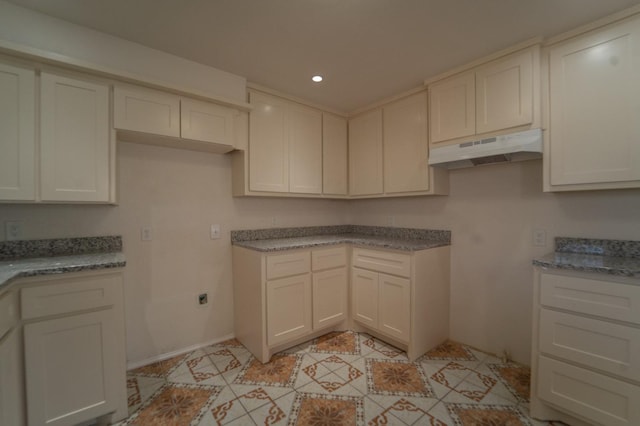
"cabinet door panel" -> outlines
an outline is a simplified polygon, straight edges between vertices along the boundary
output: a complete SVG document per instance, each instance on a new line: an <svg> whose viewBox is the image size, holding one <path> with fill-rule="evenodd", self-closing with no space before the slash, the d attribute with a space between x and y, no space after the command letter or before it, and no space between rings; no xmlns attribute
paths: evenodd
<svg viewBox="0 0 640 426"><path fill-rule="evenodd" d="M311 282L310 274L306 274L267 282L267 346L273 346L304 335L311 331L312 327Z"/></svg>
<svg viewBox="0 0 640 426"><path fill-rule="evenodd" d="M531 123L533 119L533 50L528 50L518 55L512 55L505 59L496 61L479 68L476 72L476 134L511 128Z"/></svg>
<svg viewBox="0 0 640 426"><path fill-rule="evenodd" d="M383 332L403 342L408 343L410 336L410 281L407 279L381 274L379 276L379 322L378 329Z"/></svg>
<svg viewBox="0 0 640 426"><path fill-rule="evenodd" d="M366 195L381 194L383 190L382 114L382 110L378 109L349 120L349 195Z"/></svg>
<svg viewBox="0 0 640 426"><path fill-rule="evenodd" d="M429 117L430 143L432 144L466 136L474 135L476 130L475 91L475 72L467 72L430 85L429 90Z"/></svg>
<svg viewBox="0 0 640 426"><path fill-rule="evenodd" d="M63 77L43 72L41 78L41 124L40 129L41 153L41 197L43 201L72 201L109 202L110 160L109 87L106 85Z"/></svg>
<svg viewBox="0 0 640 426"><path fill-rule="evenodd" d="M117 408L118 380L117 376L108 372L117 371L116 323L111 309L27 324L24 328L25 364L29 425L70 425L93 419Z"/></svg>
<svg viewBox="0 0 640 426"><path fill-rule="evenodd" d="M551 185L604 183L640 180L640 121L638 117L640 108L640 20L636 19L553 47L549 52L550 68L550 119L549 132Z"/></svg>
<svg viewBox="0 0 640 426"><path fill-rule="evenodd" d="M24 381L22 365L22 356L20 335L18 329L14 329L0 340L0 425L15 425L17 426L25 424L24 401Z"/></svg>
<svg viewBox="0 0 640 426"><path fill-rule="evenodd" d="M215 104L188 99L181 99L180 104L181 130L180 134L182 138L211 143L221 145L220 152L227 152L233 150L234 133L233 110L229 108Z"/></svg>
<svg viewBox="0 0 640 426"><path fill-rule="evenodd" d="M352 268L352 277L351 281L352 293L352 316L354 320L372 328L377 329L378 325L378 275L377 273L357 268Z"/></svg>
<svg viewBox="0 0 640 426"><path fill-rule="evenodd" d="M35 200L35 71L0 63L0 200Z"/></svg>
<svg viewBox="0 0 640 426"><path fill-rule="evenodd" d="M347 298L348 276L346 267L336 269L329 270L313 274L313 326L314 330L339 323L347 317Z"/></svg>
<svg viewBox="0 0 640 426"><path fill-rule="evenodd" d="M348 190L348 166L347 162L348 154L347 129L347 120L343 118L324 113L323 118L322 144L323 146L323 193L334 195L346 195Z"/></svg>
<svg viewBox="0 0 640 426"><path fill-rule="evenodd" d="M426 92L422 92L392 104L383 108L384 148L384 193L397 193L417 191L427 191L429 186L428 146L427 129L427 99Z"/></svg>
<svg viewBox="0 0 640 426"><path fill-rule="evenodd" d="M293 104L290 104L288 110L289 130L289 192L295 193L318 194L322 193L322 113L316 110Z"/></svg>
<svg viewBox="0 0 640 426"><path fill-rule="evenodd" d="M128 130L173 137L180 137L180 100L178 96L158 91L119 85L114 89L114 128L124 130Z"/></svg>
<svg viewBox="0 0 640 426"><path fill-rule="evenodd" d="M289 192L289 147L287 133L288 124L287 117L287 103L283 100L251 91L250 96L250 102L253 108L249 116L249 189L253 191L282 192Z"/></svg>

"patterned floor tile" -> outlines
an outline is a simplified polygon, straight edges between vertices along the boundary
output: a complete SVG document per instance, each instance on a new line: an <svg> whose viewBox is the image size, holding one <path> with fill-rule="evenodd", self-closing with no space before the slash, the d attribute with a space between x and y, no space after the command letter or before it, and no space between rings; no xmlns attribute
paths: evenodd
<svg viewBox="0 0 640 426"><path fill-rule="evenodd" d="M357 333L350 331L343 331L339 332L331 332L314 340L312 345L309 348L309 352L314 353L325 353L351 355L360 355L360 345L358 335Z"/></svg>
<svg viewBox="0 0 640 426"><path fill-rule="evenodd" d="M491 386L489 381L486 385L479 386L468 381L463 381L444 397L440 399L447 403L475 404L482 405L503 405L516 407L518 404L512 396L507 397L503 394L496 392L494 388L496 386Z"/></svg>
<svg viewBox="0 0 640 426"><path fill-rule="evenodd" d="M289 393L279 398L275 399L273 404L266 404L250 412L250 416L257 425L271 426L272 425L287 425L290 419L289 415L294 402L297 396L297 392L289 392Z"/></svg>
<svg viewBox="0 0 640 426"><path fill-rule="evenodd" d="M421 368L416 364L403 361L366 359L366 368L368 392L375 394L401 396L417 396L432 397L434 394Z"/></svg>
<svg viewBox="0 0 640 426"><path fill-rule="evenodd" d="M368 358L390 359L408 361L408 359L405 352L399 349L385 343L371 336L365 334L360 337L360 349L362 355Z"/></svg>
<svg viewBox="0 0 640 426"><path fill-rule="evenodd" d="M455 362L451 362L437 373L430 377L432 382L436 382L474 401L478 402L488 395L497 383L497 380L491 376L483 374L475 370L467 368ZM455 381L460 377L449 373L452 371L458 372L462 370L469 370L463 381Z"/></svg>
<svg viewBox="0 0 640 426"><path fill-rule="evenodd" d="M515 407L511 406L507 406L491 405L483 406L472 404L445 404L456 425L464 426L489 425L500 425L511 426L532 425L528 418Z"/></svg>
<svg viewBox="0 0 640 426"><path fill-rule="evenodd" d="M207 386L193 385L167 384L160 389L136 412L129 418L125 424L130 425L157 425L162 426L167 425L180 426L198 422L204 415L208 407L215 399L223 388Z"/></svg>
<svg viewBox="0 0 640 426"><path fill-rule="evenodd" d="M528 402L530 393L530 369L527 367L511 363L509 364L487 364L487 366L505 386L517 400L519 402Z"/></svg>
<svg viewBox="0 0 640 426"><path fill-rule="evenodd" d="M332 393L344 387L360 377L364 377L364 369L358 369L347 362L337 355L330 355L330 356L301 368L300 378L304 375L308 376L313 382L322 388L324 392ZM342 369L339 375L334 372Z"/></svg>
<svg viewBox="0 0 640 426"><path fill-rule="evenodd" d="M369 416L367 418L367 424L371 426L399 424L397 423L409 425L418 424L430 424L429 422L439 426L446 426L436 422L432 422L434 416L428 415L428 410L439 401L436 399L424 398L378 396L371 396L366 398L377 404L377 411L375 406L370 405L366 406Z"/></svg>
<svg viewBox="0 0 640 426"><path fill-rule="evenodd" d="M178 367L183 360L187 357L187 354L184 354L161 361L150 364L130 371L128 374L137 376L139 375L149 377L166 378L174 369Z"/></svg>
<svg viewBox="0 0 640 426"><path fill-rule="evenodd" d="M165 380L160 378L156 378L140 376L127 376L127 386L128 408L129 415L133 414L144 403L161 387L165 384Z"/></svg>
<svg viewBox="0 0 640 426"><path fill-rule="evenodd" d="M284 387L294 385L302 360L302 355L284 354L275 354L269 363L263 364L256 359L250 360L238 375L233 383L271 386L280 386Z"/></svg>
<svg viewBox="0 0 640 426"><path fill-rule="evenodd" d="M421 358L429 360L465 361L480 361L474 352L474 351L466 346L459 343L447 340L428 352Z"/></svg>
<svg viewBox="0 0 640 426"><path fill-rule="evenodd" d="M357 397L330 395L323 395L304 393L298 393L293 403L289 425L322 426L349 426L364 425L364 410L363 397Z"/></svg>

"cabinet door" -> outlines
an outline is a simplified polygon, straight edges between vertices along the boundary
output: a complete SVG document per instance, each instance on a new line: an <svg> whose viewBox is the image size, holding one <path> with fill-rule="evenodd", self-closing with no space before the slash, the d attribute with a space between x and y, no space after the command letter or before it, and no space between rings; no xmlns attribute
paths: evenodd
<svg viewBox="0 0 640 426"><path fill-rule="evenodd" d="M288 122L287 117L287 102L278 98L255 92L250 92L250 102L253 108L249 116L249 187L250 191L289 192L289 147L287 135Z"/></svg>
<svg viewBox="0 0 640 426"><path fill-rule="evenodd" d="M476 70L476 134L511 128L531 123L533 119L533 50L529 49L523 52L515 54L499 60L493 61L481 67Z"/></svg>
<svg viewBox="0 0 640 426"><path fill-rule="evenodd" d="M233 150L234 134L233 110L229 108L211 103L198 101L190 99L182 99L180 102L180 115L181 119L180 134L182 138L205 142L209 142L220 146L219 152L223 153Z"/></svg>
<svg viewBox="0 0 640 426"><path fill-rule="evenodd" d="M24 382L21 357L22 358L21 344L19 337L19 330L13 329L4 338L0 339L0 425L23 425L25 421L24 418Z"/></svg>
<svg viewBox="0 0 640 426"><path fill-rule="evenodd" d="M383 193L382 134L382 110L378 109L361 115L349 120L349 195L368 195L379 194Z"/></svg>
<svg viewBox="0 0 640 426"><path fill-rule="evenodd" d="M475 110L475 77L474 72L470 71L435 83L429 86L429 119L430 143L432 144L475 134L476 121Z"/></svg>
<svg viewBox="0 0 640 426"><path fill-rule="evenodd" d="M291 103L288 108L289 172L289 192L295 193L314 194L322 194L322 113L313 109Z"/></svg>
<svg viewBox="0 0 640 426"><path fill-rule="evenodd" d="M117 85L114 91L114 128L122 130L127 130L173 137L180 137L180 100L178 96L158 91L129 86Z"/></svg>
<svg viewBox="0 0 640 426"><path fill-rule="evenodd" d="M312 330L312 318L311 281L310 274L296 276L267 282L267 346L272 346L303 336Z"/></svg>
<svg viewBox="0 0 640 426"><path fill-rule="evenodd" d="M43 201L67 201L108 202L110 197L110 160L109 87L104 84L79 80L55 75L43 72L41 76L41 120L40 129L41 197Z"/></svg>
<svg viewBox="0 0 640 426"><path fill-rule="evenodd" d="M313 329L316 330L321 328L339 323L347 317L347 289L348 283L347 268L343 267L313 274L312 290L313 306Z"/></svg>
<svg viewBox="0 0 640 426"><path fill-rule="evenodd" d="M118 375L113 373L118 370L117 353L116 323L112 309L41 321L24 325L25 368L29 425L71 425L86 421L111 412L117 408L118 382Z"/></svg>
<svg viewBox="0 0 640 426"><path fill-rule="evenodd" d="M343 118L329 114L323 113L323 120L322 140L323 148L323 193L333 195L347 195L348 170L347 159L348 155L347 132L347 120Z"/></svg>
<svg viewBox="0 0 640 426"><path fill-rule="evenodd" d="M640 18L579 37L551 48L549 54L550 68L549 95L550 109L549 135L550 185L561 185L607 183L619 183L640 180L640 78Z"/></svg>
<svg viewBox="0 0 640 426"><path fill-rule="evenodd" d="M426 92L422 92L396 102L383 108L384 146L384 193L397 193L417 191L427 191L429 186L428 146L427 129L427 97Z"/></svg>
<svg viewBox="0 0 640 426"><path fill-rule="evenodd" d="M352 294L352 318L357 321L376 330L378 327L378 273L373 272L356 268L352 268L352 276L351 280Z"/></svg>
<svg viewBox="0 0 640 426"><path fill-rule="evenodd" d="M22 68L0 63L0 200L35 200L35 74L34 70Z"/></svg>
<svg viewBox="0 0 640 426"><path fill-rule="evenodd" d="M378 329L382 332L403 342L409 343L410 331L410 282L408 279L381 274L379 276L379 320Z"/></svg>

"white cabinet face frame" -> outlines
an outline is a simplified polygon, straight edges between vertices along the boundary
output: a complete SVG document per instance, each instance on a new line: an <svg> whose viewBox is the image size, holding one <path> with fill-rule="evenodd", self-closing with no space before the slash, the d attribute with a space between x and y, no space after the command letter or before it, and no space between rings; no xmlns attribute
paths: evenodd
<svg viewBox="0 0 640 426"><path fill-rule="evenodd" d="M266 282L267 340L268 346L274 346L305 335L312 330L312 312L311 275L305 274Z"/></svg>
<svg viewBox="0 0 640 426"><path fill-rule="evenodd" d="M0 60L0 196L0 200L33 201L36 196L35 182L36 174L35 133L36 126L35 105L35 70L6 64Z"/></svg>
<svg viewBox="0 0 640 426"><path fill-rule="evenodd" d="M548 52L549 58L549 112L548 149L545 156L549 175L547 190L598 189L640 186L640 121L637 116L640 109L640 18L636 18L574 38L550 47Z"/></svg>
<svg viewBox="0 0 640 426"><path fill-rule="evenodd" d="M287 110L288 114L289 172L289 192L293 193L316 194L322 194L322 113L314 109L291 103Z"/></svg>
<svg viewBox="0 0 640 426"><path fill-rule="evenodd" d="M383 171L382 110L378 109L360 115L349 120L349 195L353 196L383 194Z"/></svg>
<svg viewBox="0 0 640 426"><path fill-rule="evenodd" d="M323 112L322 148L323 146L323 193L333 195L347 195L348 189L348 128L347 119L329 114Z"/></svg>
<svg viewBox="0 0 640 426"><path fill-rule="evenodd" d="M379 319L378 328L380 331L393 337L404 343L408 343L410 338L411 298L411 289L410 280L405 278L396 277L384 274L379 274Z"/></svg>
<svg viewBox="0 0 640 426"><path fill-rule="evenodd" d="M110 106L109 85L61 76L42 71L41 77L40 116L40 157L41 175L40 184L42 201L110 202L112 135L110 129Z"/></svg>
<svg viewBox="0 0 640 426"><path fill-rule="evenodd" d="M22 341L19 329L13 329L0 340L0 424L5 425L23 425L25 421L24 418L24 384L22 354Z"/></svg>
<svg viewBox="0 0 640 426"><path fill-rule="evenodd" d="M432 144L462 137L474 135L476 131L475 75L472 70L462 74L453 76L429 86L429 120L430 142Z"/></svg>
<svg viewBox="0 0 640 426"><path fill-rule="evenodd" d="M327 270L320 272L314 272L312 276L313 319L313 329L315 330L339 323L347 318L348 282L348 274L346 266L341 268Z"/></svg>
<svg viewBox="0 0 640 426"><path fill-rule="evenodd" d="M379 304L378 300L379 296L379 280L378 273L357 268L352 268L351 285L351 290L352 316L354 320L374 329L378 329Z"/></svg>

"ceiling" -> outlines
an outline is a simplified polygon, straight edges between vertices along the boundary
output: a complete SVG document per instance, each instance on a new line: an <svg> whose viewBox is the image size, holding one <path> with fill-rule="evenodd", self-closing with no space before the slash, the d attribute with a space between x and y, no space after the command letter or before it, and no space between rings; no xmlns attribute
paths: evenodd
<svg viewBox="0 0 640 426"><path fill-rule="evenodd" d="M245 77L249 81L342 111L349 112L381 99L421 85L424 79L532 37L554 35L633 5L640 4L640 0L9 0L16 4ZM321 73L326 79L321 83L312 83L310 77Z"/></svg>

